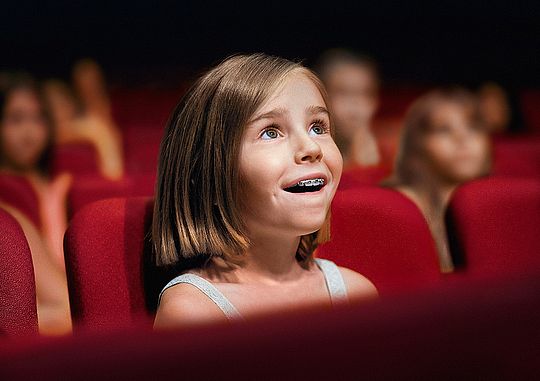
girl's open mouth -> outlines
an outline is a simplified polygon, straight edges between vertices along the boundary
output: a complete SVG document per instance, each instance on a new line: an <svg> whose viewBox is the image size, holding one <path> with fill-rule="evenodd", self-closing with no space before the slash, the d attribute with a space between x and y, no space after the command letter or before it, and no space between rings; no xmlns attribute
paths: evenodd
<svg viewBox="0 0 540 381"><path fill-rule="evenodd" d="M317 192L325 186L325 179L321 178L316 178L312 179L301 180L292 186L285 188L284 190L291 193L298 193Z"/></svg>

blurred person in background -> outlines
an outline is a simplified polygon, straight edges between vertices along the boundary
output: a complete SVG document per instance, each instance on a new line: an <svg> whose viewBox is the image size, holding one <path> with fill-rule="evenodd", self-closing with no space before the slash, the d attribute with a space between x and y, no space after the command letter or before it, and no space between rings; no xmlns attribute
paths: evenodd
<svg viewBox="0 0 540 381"><path fill-rule="evenodd" d="M325 52L320 56L315 68L327 89L329 97L332 116L336 126L336 142L343 156L344 162L344 170L357 167L369 167L379 165L381 160L379 149L372 131L372 121L379 104L379 76L375 61L369 57L344 49L332 49Z"/></svg>
<svg viewBox="0 0 540 381"><path fill-rule="evenodd" d="M17 207L0 200L0 206L14 216L20 224L26 236L32 255L36 285L37 308L40 331L47 334L59 334L67 332L71 329L71 325L68 296L63 254L63 235L67 226L66 198L71 184L71 175L61 174L54 178L49 177L48 166L51 153L53 136L51 128L44 110L40 92L32 78L24 74L2 74L0 78L0 176L18 176L26 179L36 194L39 209L40 227Z"/></svg>
<svg viewBox="0 0 540 381"><path fill-rule="evenodd" d="M105 78L99 65L91 59L83 59L76 63L73 70L73 83L76 95L80 103L80 113L76 121L80 126L73 128L77 131L87 129L86 136L91 136L91 140L96 146L100 160L101 173L107 178L114 180L122 178L124 170L122 139L121 132L113 120L110 101L106 88Z"/></svg>
<svg viewBox="0 0 540 381"><path fill-rule="evenodd" d="M60 145L67 144L88 143L94 148L97 155L99 172L105 178L112 180L119 180L123 174L123 164L120 133L111 122L110 115L106 117L100 112L93 113L83 112L83 108L79 104L70 87L62 81L56 80L49 80L43 86L48 108L54 127L55 144Z"/></svg>
<svg viewBox="0 0 540 381"><path fill-rule="evenodd" d="M428 223L438 251L441 272L452 272L456 266L449 250L444 219L444 215L452 193L460 184L488 174L490 169L491 161L489 135L480 118L477 100L473 94L461 88L450 88L432 91L418 99L411 107L406 116L402 133L399 151L396 160L394 174L380 185L394 188L409 198L418 206Z"/></svg>

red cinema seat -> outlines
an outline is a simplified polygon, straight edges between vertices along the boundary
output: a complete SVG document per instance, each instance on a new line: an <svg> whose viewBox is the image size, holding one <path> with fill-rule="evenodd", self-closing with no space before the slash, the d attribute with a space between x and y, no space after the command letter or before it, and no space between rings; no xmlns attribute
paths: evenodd
<svg viewBox="0 0 540 381"><path fill-rule="evenodd" d="M70 215L73 215L85 206L93 202L109 198L128 197L153 197L156 178L155 173L128 174L121 179L116 181L112 181L98 176L85 176L76 178L70 190L68 199Z"/></svg>
<svg viewBox="0 0 540 381"><path fill-rule="evenodd" d="M493 139L493 163L492 174L496 176L513 177L531 177L540 179L540 138L532 136L523 136L521 137L498 137Z"/></svg>
<svg viewBox="0 0 540 381"><path fill-rule="evenodd" d="M18 210L22 213L39 229L41 228L41 222L38 197L29 181L25 177L6 174L0 174L0 203L4 203Z"/></svg>
<svg viewBox="0 0 540 381"><path fill-rule="evenodd" d="M397 293L417 288L434 286L440 282L441 277L435 245L425 219L415 204L397 191L376 187L365 186L352 190L338 191L333 202L332 209L331 241L318 248L318 256L335 261L338 265L350 268L364 275L374 283L381 295Z"/></svg>
<svg viewBox="0 0 540 381"><path fill-rule="evenodd" d="M160 146L165 124L161 125L134 125L124 128L123 132L126 173L130 174L151 173L156 173Z"/></svg>
<svg viewBox="0 0 540 381"><path fill-rule="evenodd" d="M37 340L21 340L9 345L0 341L0 376L6 380L172 380L377 380L535 380L540 372L540 348L538 344L538 322L540 318L540 278L536 275L529 278L503 282L466 283L393 298L379 303L356 304L334 311L298 311L268 315L242 324L201 326L188 329L150 332L144 329L130 329L104 334L86 333L60 338L41 338Z"/></svg>
<svg viewBox="0 0 540 381"><path fill-rule="evenodd" d="M68 204L71 217L85 206L93 202L109 198L121 197L125 197L128 195L130 188L129 183L124 179L114 181L106 179L100 176L82 176L75 179L70 189L68 196Z"/></svg>
<svg viewBox="0 0 540 381"><path fill-rule="evenodd" d="M341 179L339 185L339 190L353 189L356 187L366 185L376 185L384 179L391 174L391 169L381 165L382 166L359 167L347 170L342 173Z"/></svg>
<svg viewBox="0 0 540 381"><path fill-rule="evenodd" d="M173 276L173 272L169 273L155 269L151 264L151 249L148 234L151 226L153 202L151 198L118 198L99 201L86 206L75 215L66 233L64 241L66 268L72 315L75 329L79 327L102 329L135 324L150 324L159 291Z"/></svg>
<svg viewBox="0 0 540 381"><path fill-rule="evenodd" d="M94 175L99 175L98 157L94 146L88 143L71 143L69 144L63 144L55 147L54 154L51 166L51 170L53 174L58 174L64 172L68 172L75 176Z"/></svg>
<svg viewBox="0 0 540 381"><path fill-rule="evenodd" d="M0 208L0 335L9 337L16 336L38 334L38 329L35 282L32 259L30 249L22 229L16 220L8 213Z"/></svg>
<svg viewBox="0 0 540 381"><path fill-rule="evenodd" d="M540 181L533 179L494 178L477 180L463 185L453 194L447 213L447 224L451 249L464 259L466 274L475 277L486 277L510 275L534 268L540 269L540 230Z"/></svg>

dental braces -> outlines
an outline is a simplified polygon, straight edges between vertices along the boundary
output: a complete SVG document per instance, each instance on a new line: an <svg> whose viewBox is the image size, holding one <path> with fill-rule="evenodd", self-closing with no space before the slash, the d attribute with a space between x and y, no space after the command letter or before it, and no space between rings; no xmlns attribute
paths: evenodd
<svg viewBox="0 0 540 381"><path fill-rule="evenodd" d="M314 179L302 180L300 181L295 185L300 186L317 186L324 185L324 179L320 178L316 178L318 179Z"/></svg>

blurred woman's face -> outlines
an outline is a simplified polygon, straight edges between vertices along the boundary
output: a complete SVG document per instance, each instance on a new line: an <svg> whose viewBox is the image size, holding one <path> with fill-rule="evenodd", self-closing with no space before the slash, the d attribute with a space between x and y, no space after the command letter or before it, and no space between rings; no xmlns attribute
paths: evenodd
<svg viewBox="0 0 540 381"><path fill-rule="evenodd" d="M367 67L355 64L347 64L343 63L338 65L328 73L326 83L334 119L338 130L336 132L346 138L351 138L357 128L367 124L370 122L378 106L378 86L377 79L372 70Z"/></svg>
<svg viewBox="0 0 540 381"><path fill-rule="evenodd" d="M486 167L489 156L489 142L487 134L473 122L471 112L464 106L456 103L446 102L435 107L431 115L430 127L425 135L423 145L428 163L435 174L444 180L453 183L459 183L471 180L480 176L486 171Z"/></svg>
<svg viewBox="0 0 540 381"><path fill-rule="evenodd" d="M37 164L47 144L48 136L48 128L43 114L43 110L40 102L36 94L31 89L20 89L12 92L9 96L3 111L3 117L0 123L0 140L3 164L11 169L20 170L26 170L34 168Z"/></svg>

